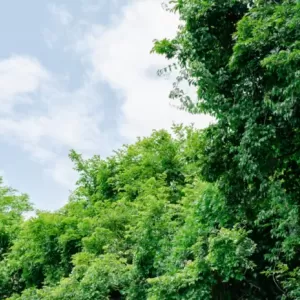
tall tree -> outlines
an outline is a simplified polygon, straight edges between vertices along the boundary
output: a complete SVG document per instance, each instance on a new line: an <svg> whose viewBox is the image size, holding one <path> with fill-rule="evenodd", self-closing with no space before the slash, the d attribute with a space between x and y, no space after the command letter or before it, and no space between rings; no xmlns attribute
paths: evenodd
<svg viewBox="0 0 300 300"><path fill-rule="evenodd" d="M183 108L195 113L202 112L212 114L218 122L206 130L206 145L201 150L205 158L200 171L207 181L217 181L220 188L226 197L226 203L231 207L231 212L239 216L239 222L252 231L252 237L258 246L256 254L257 271L249 279L249 284L254 281L260 297L268 297L258 291L265 290L271 299L281 295L295 299L299 296L300 288L295 279L299 275L300 223L299 217L300 169L300 84L299 76L300 58L300 2L295 0L176 0L171 2L172 10L178 12L183 23L180 27L174 40L155 41L154 51L176 60L181 69L182 76L178 79L186 78L198 88L198 101L194 104L177 89L172 94L182 100Z"/></svg>

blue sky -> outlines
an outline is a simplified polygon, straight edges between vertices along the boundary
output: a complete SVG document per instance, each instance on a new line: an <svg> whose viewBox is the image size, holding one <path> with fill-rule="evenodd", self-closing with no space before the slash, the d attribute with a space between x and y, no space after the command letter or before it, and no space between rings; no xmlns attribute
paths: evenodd
<svg viewBox="0 0 300 300"><path fill-rule="evenodd" d="M6 183L21 191L29 194L32 201L38 209L54 210L60 207L67 201L69 193L74 187L77 177L68 158L69 149L74 149L87 157L97 153L104 157L124 143L134 142L136 137L149 135L152 129L170 128L173 122L189 124L193 122L197 127L205 127L212 120L207 116L193 116L171 107L168 95L176 74L166 78L156 77L156 71L167 64L164 58L150 54L153 39L174 36L179 21L176 16L163 11L160 0L29 0L25 1L11 0L3 2L0 14L0 34L2 38L0 53L0 171ZM186 91L195 97L195 91L185 86Z"/></svg>

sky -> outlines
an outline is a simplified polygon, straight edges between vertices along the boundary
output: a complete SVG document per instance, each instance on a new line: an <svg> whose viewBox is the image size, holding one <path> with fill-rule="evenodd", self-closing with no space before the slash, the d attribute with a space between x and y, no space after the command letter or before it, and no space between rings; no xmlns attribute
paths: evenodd
<svg viewBox="0 0 300 300"><path fill-rule="evenodd" d="M178 17L163 10L160 0L23 0L3 1L0 13L0 35L2 39L0 50L0 176L3 176L5 183L29 195L36 208L43 210L56 210L67 202L69 194L75 187L77 177L67 153L72 149L82 154L86 158L96 154L104 158L122 145L134 142L137 137L150 135L153 129L169 129L173 123L193 124L200 128L206 127L212 120L209 116L189 114L173 107L168 97L176 74L164 78L157 76L157 70L170 63L162 57L150 53L154 39L174 37L179 23ZM185 91L196 98L196 92L187 86Z"/></svg>

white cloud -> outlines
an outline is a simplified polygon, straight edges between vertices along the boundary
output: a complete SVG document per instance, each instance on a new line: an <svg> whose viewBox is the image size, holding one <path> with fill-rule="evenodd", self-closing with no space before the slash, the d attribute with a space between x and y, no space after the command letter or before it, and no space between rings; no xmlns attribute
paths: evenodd
<svg viewBox="0 0 300 300"><path fill-rule="evenodd" d="M132 140L139 136L147 135L154 129L169 128L173 122L192 123L199 127L205 127L213 119L207 116L195 116L171 107L168 97L174 76L168 80L156 77L156 70L169 64L164 58L156 55L150 55L150 51L153 46L153 40L175 35L179 22L176 15L165 12L161 6L161 0L138 0L130 2L124 9L122 17L118 18L107 28L94 25L89 33L77 45L78 51L84 51L86 59L91 63L94 71L94 76L100 80L104 80L117 90L121 90L124 96L124 102L122 109L124 120L120 127L121 134L126 138Z"/></svg>
<svg viewBox="0 0 300 300"><path fill-rule="evenodd" d="M70 24L73 20L73 17L67 9L63 6L59 6L55 4L50 4L49 7L50 12L56 17L61 24L65 26Z"/></svg>
<svg viewBox="0 0 300 300"><path fill-rule="evenodd" d="M72 188L74 181L74 174L71 166L68 162L67 153L72 148L89 155L99 151L99 141L107 141L101 145L103 151L107 152L110 147L106 133L100 130L100 124L103 118L101 111L101 99L96 91L97 85L89 80L76 90L69 91L52 76L35 59L19 56L0 61L0 83L2 78L5 86L0 93L0 98L10 109L2 110L0 117L0 136L4 139L19 146L31 154L32 158L44 166L48 173L52 171L52 177L62 185ZM20 110L15 109L23 99L29 99Z"/></svg>
<svg viewBox="0 0 300 300"><path fill-rule="evenodd" d="M86 13L93 12L97 12L101 9L103 8L107 5L107 1L105 0L100 0L102 1L97 0L95 1L91 1L81 0L81 9ZM109 0L111 1L113 0Z"/></svg>
<svg viewBox="0 0 300 300"><path fill-rule="evenodd" d="M120 6L120 0L80 0L81 4L81 8L83 12L88 13L93 13L98 12L102 10L107 10L108 5L109 6L116 7Z"/></svg>
<svg viewBox="0 0 300 300"><path fill-rule="evenodd" d="M127 6L123 7L121 15L113 17L110 25L90 24L88 20L77 20L62 6L51 5L50 10L60 23L61 29L45 36L50 46L59 42L60 33L63 32L64 42L61 48L76 54L85 69L83 82L76 89L69 91L66 82L56 75L52 75L34 58L23 56L16 56L0 61L0 81L2 86L0 93L0 136L17 144L30 153L33 159L41 163L48 174L64 187L72 188L76 177L72 169L72 165L67 156L68 149L73 148L89 156L94 153L107 154L116 147L118 136L122 136L124 142L133 141L136 137L150 134L153 129L170 128L173 122L189 124L193 122L198 127L206 127L212 118L205 116L194 116L171 107L168 97L174 77L167 80L156 76L156 71L168 63L164 58L156 55L150 55L153 40L175 35L178 23L177 17L164 11L161 6L161 0L130 0ZM110 105L111 99L105 98L98 86L104 82L109 84L123 100L121 108L122 116L103 116L103 108ZM118 118L116 128L109 128L108 124L103 124L104 120ZM23 110L16 110L19 104L24 105ZM89 9L98 9L95 5Z"/></svg>
<svg viewBox="0 0 300 300"><path fill-rule="evenodd" d="M59 158L54 161L54 164L50 166L46 169L46 173L47 173L57 182L64 186L65 188L69 189L73 188L77 179L77 175L75 171L73 170L73 166L72 162L68 159L64 158Z"/></svg>
<svg viewBox="0 0 300 300"><path fill-rule="evenodd" d="M10 58L0 61L0 80L1 84L0 103L0 112L10 112L16 104L24 102L30 102L30 99L24 96L28 93L37 91L45 81L49 80L49 74L41 65L38 61L32 58L24 56L11 56Z"/></svg>

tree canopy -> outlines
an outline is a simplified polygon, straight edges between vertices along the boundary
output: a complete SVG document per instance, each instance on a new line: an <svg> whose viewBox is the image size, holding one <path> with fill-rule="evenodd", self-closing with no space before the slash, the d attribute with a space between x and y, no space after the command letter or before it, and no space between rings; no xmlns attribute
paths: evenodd
<svg viewBox="0 0 300 300"><path fill-rule="evenodd" d="M253 269L254 265L250 257L255 252L256 246L245 229L232 221L226 212L225 199L214 183L204 183L198 173L203 158L197 153L203 142L203 132L190 127L174 126L172 135L165 131L155 131L150 137L141 139L136 144L124 147L118 151L113 156L103 160L96 156L88 160L83 160L81 156L72 150L70 155L80 175L77 188L66 206L54 213L38 212L36 216L26 221L21 222L18 234L12 239L11 246L1 262L1 297L11 299L171 299L207 299L211 293L218 295L219 291L218 281L225 281L228 285L242 280L247 272Z"/></svg>
<svg viewBox="0 0 300 300"><path fill-rule="evenodd" d="M299 209L300 179L300 1L294 0L172 0L167 8L170 13L177 13L182 21L174 38L155 41L153 51L171 60L172 64L160 72L168 72L177 67L179 75L170 96L181 101L182 108L192 113L206 113L215 117L216 122L203 130L177 125L170 134L166 130L154 131L150 137L140 139L134 144L125 146L106 159L96 156L87 160L73 150L70 155L80 176L77 186L67 205L55 212L38 212L37 216L24 221L21 214L31 208L26 196L19 195L7 188L0 186L0 298L13 300L64 299L158 299L232 300L243 299L300 299L300 213ZM178 86L183 79L198 89L198 101L192 101Z"/></svg>
<svg viewBox="0 0 300 300"><path fill-rule="evenodd" d="M200 150L205 158L200 171L204 180L217 183L218 187L226 199L226 204L237 217L237 221L251 231L251 239L257 244L256 259L257 271L250 274L249 282L269 282L255 285L260 298L267 297L274 299L278 297L300 297L299 288L296 283L299 275L299 186L300 159L299 128L299 91L299 37L300 5L299 1L285 0L272 1L262 0L252 1L234 0L210 1L202 0L188 1L173 1L173 10L178 11L184 25L179 28L177 36L170 40L155 41L154 51L164 55L168 58L175 58L184 78L188 78L190 83L197 86L199 100L193 104L188 97L183 97L181 91L175 90L173 94L181 100L184 108L194 113L203 112L216 116L217 123L206 130L205 146ZM266 296L261 296L260 289L266 291Z"/></svg>

